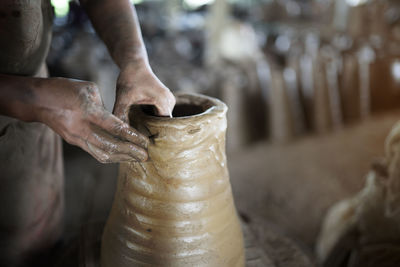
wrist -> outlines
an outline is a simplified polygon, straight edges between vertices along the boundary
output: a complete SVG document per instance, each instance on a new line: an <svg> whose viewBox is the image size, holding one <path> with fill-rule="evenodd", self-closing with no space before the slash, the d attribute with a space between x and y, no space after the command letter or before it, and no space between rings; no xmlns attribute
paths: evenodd
<svg viewBox="0 0 400 267"><path fill-rule="evenodd" d="M34 88L34 78L20 76L8 75L0 75L0 83L2 90L0 90L0 114L8 116L27 122L31 122L38 121L36 106L37 101L37 93Z"/></svg>
<svg viewBox="0 0 400 267"><path fill-rule="evenodd" d="M47 108L44 104L45 103L43 98L46 93L46 83L47 85L49 79L47 78L32 78L32 79L29 83L29 87L31 91L32 91L34 96L29 103L27 107L29 111L30 109L29 116L29 121L34 121L38 122L45 123L44 118L45 113Z"/></svg>
<svg viewBox="0 0 400 267"><path fill-rule="evenodd" d="M124 73L122 76L126 78L130 76L131 77L138 77L149 74L153 74L153 72L150 65L149 65L148 61L128 61L120 68L121 74Z"/></svg>
<svg viewBox="0 0 400 267"><path fill-rule="evenodd" d="M144 47L142 48L135 48L130 50L132 51L127 51L116 56L116 60L115 60L120 69L122 70L128 67L133 67L142 69L145 68L150 68L150 65L149 65L147 53Z"/></svg>
<svg viewBox="0 0 400 267"><path fill-rule="evenodd" d="M31 84L30 82L30 87L34 93L35 96L31 103L32 116L35 121L47 124L51 122L52 118L55 113L59 112L60 108L65 105L68 101L69 96L64 92L70 90L62 90L69 87L68 80L70 79L60 78L33 78Z"/></svg>

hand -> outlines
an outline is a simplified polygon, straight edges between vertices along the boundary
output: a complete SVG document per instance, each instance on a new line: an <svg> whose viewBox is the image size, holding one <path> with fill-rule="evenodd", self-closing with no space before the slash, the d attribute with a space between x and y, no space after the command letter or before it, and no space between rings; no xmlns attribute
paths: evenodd
<svg viewBox="0 0 400 267"><path fill-rule="evenodd" d="M148 142L147 138L113 115L105 109L98 88L94 83L61 78L53 78L49 79L43 79L43 82L37 83L38 100L40 113L39 111L38 119L49 126L69 143L80 147L86 151L102 163L121 162L138 160L144 162L147 158L147 154L146 150Z"/></svg>
<svg viewBox="0 0 400 267"><path fill-rule="evenodd" d="M128 122L128 114L130 106L134 104L142 104L153 105L156 107L158 115L163 116L171 116L172 111L175 104L175 98L168 88L157 78L148 65L144 64L128 64L127 66L121 69L121 72L118 78L117 85L116 99L113 114L125 122Z"/></svg>

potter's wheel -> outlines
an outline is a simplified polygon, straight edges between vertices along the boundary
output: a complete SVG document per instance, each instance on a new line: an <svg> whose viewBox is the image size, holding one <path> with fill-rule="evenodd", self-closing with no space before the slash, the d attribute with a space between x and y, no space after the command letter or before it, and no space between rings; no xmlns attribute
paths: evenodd
<svg viewBox="0 0 400 267"><path fill-rule="evenodd" d="M265 224L256 226L242 222L242 227L245 241L246 261L246 267L310 267L315 266L311 262L309 257L294 242L273 230ZM104 223L91 223L83 226L79 238L66 247L59 257L54 266L61 267L79 266L80 267L100 267L100 244Z"/></svg>

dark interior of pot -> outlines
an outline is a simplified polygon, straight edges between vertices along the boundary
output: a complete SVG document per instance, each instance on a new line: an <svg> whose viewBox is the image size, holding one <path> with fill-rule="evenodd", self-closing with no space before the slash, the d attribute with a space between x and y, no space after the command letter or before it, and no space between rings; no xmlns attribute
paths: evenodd
<svg viewBox="0 0 400 267"><path fill-rule="evenodd" d="M172 112L172 116L176 118L179 117L184 117L197 115L202 113L206 111L212 106L211 103L179 103L179 99L178 102L175 106ZM156 110L155 106L149 105L142 105L141 107L143 112L147 115L154 116L159 116L156 114Z"/></svg>
<svg viewBox="0 0 400 267"><path fill-rule="evenodd" d="M177 104L174 108L172 113L173 117L178 117L191 116L199 114L204 112L205 110L202 106L191 104Z"/></svg>

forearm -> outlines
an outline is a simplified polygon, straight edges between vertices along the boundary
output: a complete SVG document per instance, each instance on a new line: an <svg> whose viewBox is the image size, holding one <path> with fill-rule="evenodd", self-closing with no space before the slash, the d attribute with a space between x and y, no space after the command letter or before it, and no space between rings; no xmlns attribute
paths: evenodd
<svg viewBox="0 0 400 267"><path fill-rule="evenodd" d="M134 6L130 2L129 0L80 0L100 38L105 42L113 59L120 68L123 68L126 64L137 63L148 66L148 62L146 50L142 38L139 24Z"/></svg>
<svg viewBox="0 0 400 267"><path fill-rule="evenodd" d="M15 118L20 120L29 122L38 120L37 114L37 110L35 108L35 103L38 97L34 89L35 80L38 80L38 78L34 78L0 74L0 114Z"/></svg>
<svg viewBox="0 0 400 267"><path fill-rule="evenodd" d="M156 105L159 115L164 116L170 115L175 103L175 98L169 90L155 75L149 66L148 59L135 9L129 0L80 0L100 38L104 41L107 46L112 57L121 70L117 81L116 100L114 107L113 114L125 122L128 122L128 114L131 105L136 104Z"/></svg>
<svg viewBox="0 0 400 267"><path fill-rule="evenodd" d="M64 113L74 110L74 106L79 99L84 97L86 90L92 86L93 83L63 78L40 78L0 74L0 115L4 115L18 119L27 122L36 122L49 123L53 114Z"/></svg>

